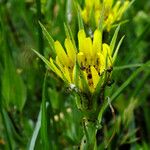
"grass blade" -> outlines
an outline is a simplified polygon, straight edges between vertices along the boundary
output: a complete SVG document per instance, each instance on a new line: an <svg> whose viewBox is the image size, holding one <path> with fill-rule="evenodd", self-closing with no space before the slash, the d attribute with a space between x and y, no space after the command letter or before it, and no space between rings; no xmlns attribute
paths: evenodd
<svg viewBox="0 0 150 150"><path fill-rule="evenodd" d="M33 49L31 50L45 63L48 67L52 69L53 67L52 66L48 60L43 57L45 56L43 56L35 50Z"/></svg>
<svg viewBox="0 0 150 150"><path fill-rule="evenodd" d="M27 149L31 150L35 150L34 149L36 142L39 132L41 125L41 108L40 110L36 124L35 129L34 129L32 137L30 141L29 148Z"/></svg>
<svg viewBox="0 0 150 150"><path fill-rule="evenodd" d="M111 102L116 99L125 88L136 78L138 74L142 72L145 68L146 67L150 64L150 62L147 62L147 63L143 65L143 66L139 68L135 71L134 71L130 77L121 85L115 93L111 96L110 100ZM100 110L98 117L98 122L101 123L102 117L103 114L106 109L109 105L107 101L106 100Z"/></svg>
<svg viewBox="0 0 150 150"><path fill-rule="evenodd" d="M55 54L54 41L52 37L50 35L46 29L39 20L39 23L42 29L43 33L47 40L53 53Z"/></svg>
<svg viewBox="0 0 150 150"><path fill-rule="evenodd" d="M113 53L116 42L116 41L118 34L118 33L120 29L120 24L116 29L110 44L111 54L112 56Z"/></svg>
<svg viewBox="0 0 150 150"><path fill-rule="evenodd" d="M74 5L77 13L78 18L78 22L79 30L84 29L84 26L83 21L81 15L80 11L81 13L80 7L76 1L74 1Z"/></svg>
<svg viewBox="0 0 150 150"><path fill-rule="evenodd" d="M46 72L43 85L42 98L42 106L41 104L42 109L41 124L41 136L43 147L45 150L48 150L49 149L49 145L50 141L49 143L48 132L48 121L49 119L47 114L46 99L46 86L47 72Z"/></svg>
<svg viewBox="0 0 150 150"><path fill-rule="evenodd" d="M118 52L120 47L122 43L125 36L123 36L120 40L114 53L113 58L113 63L114 65Z"/></svg>
<svg viewBox="0 0 150 150"><path fill-rule="evenodd" d="M133 68L140 67L144 65L145 64L139 63L135 64L132 64L120 66L115 66L113 69L114 71L117 70L119 71L120 70ZM149 65L149 67L150 67L150 66Z"/></svg>

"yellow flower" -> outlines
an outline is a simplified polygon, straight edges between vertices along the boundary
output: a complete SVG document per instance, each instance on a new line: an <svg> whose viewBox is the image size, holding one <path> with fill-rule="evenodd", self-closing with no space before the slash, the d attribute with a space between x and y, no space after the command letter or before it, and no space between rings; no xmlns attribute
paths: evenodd
<svg viewBox="0 0 150 150"><path fill-rule="evenodd" d="M77 86L76 83L75 79L78 81L78 86L79 90L83 91L82 78L78 74L77 79L76 79L75 74L77 63L79 67L79 71L82 73L85 80L91 93L93 93L104 71L112 68L112 63L111 50L109 45L105 43L102 44L102 35L101 31L97 29L94 33L93 37L93 41L90 37L86 37L86 35L84 30L80 30L78 33L78 47L77 49L70 38L66 38L64 44L64 49L63 47L59 41L55 41L54 44L55 49L56 53L56 58L54 59L50 58L50 64L52 71L53 71L63 80L68 83L68 84Z"/></svg>
<svg viewBox="0 0 150 150"><path fill-rule="evenodd" d="M90 19L94 17L94 20L97 26L99 25L100 18L103 13L104 15L104 29L105 27L108 31L110 30L112 26L115 22L120 20L123 14L126 10L129 5L129 1L127 0L123 2L120 1L122 0L117 0L117 1L114 5L114 0L103 0L103 2L102 2L99 0L85 0L85 5L83 10L81 11L81 15L85 23L88 24L90 23ZM104 7L104 12L103 10ZM93 15L95 16L92 16Z"/></svg>

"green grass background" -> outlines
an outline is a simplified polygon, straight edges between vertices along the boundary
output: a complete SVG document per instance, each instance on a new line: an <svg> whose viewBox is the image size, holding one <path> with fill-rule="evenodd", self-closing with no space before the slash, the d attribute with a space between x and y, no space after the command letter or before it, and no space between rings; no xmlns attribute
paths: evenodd
<svg viewBox="0 0 150 150"><path fill-rule="evenodd" d="M63 42L65 38L64 22L69 24L73 32L75 38L78 32L77 15L71 0L0 0L0 149L4 150L11 149L17 149L21 150L28 149L45 150L52 149L57 150L64 149L68 150L77 149L80 144L81 139L83 135L82 126L82 115L76 107L75 101L69 90L59 78L53 73L47 69L45 65L33 52L31 48L35 49L48 59L53 54L47 41L43 36L42 31L38 22L39 20L45 26L47 30L54 39ZM150 58L150 0L135 0L134 2L124 15L122 19L128 21L121 26L118 37L118 41L125 34L125 38L121 46L113 72L112 78L115 82L109 87L107 87L105 94L113 99L112 104L115 111L115 120L109 106L103 115L102 126L97 135L98 145L98 149L102 149L109 143L108 149L112 150L114 149L149 150L150 148L150 85L150 63L148 62ZM113 28L107 37L107 42L110 42L116 28ZM115 130L115 135L111 142L108 141ZM82 5L83 1L78 2ZM72 19L70 20L70 14Z"/></svg>

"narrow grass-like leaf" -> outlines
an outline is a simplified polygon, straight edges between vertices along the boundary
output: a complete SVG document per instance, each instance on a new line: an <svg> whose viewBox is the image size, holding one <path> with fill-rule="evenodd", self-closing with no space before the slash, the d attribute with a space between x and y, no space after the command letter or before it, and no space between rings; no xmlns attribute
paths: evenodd
<svg viewBox="0 0 150 150"><path fill-rule="evenodd" d="M139 68L135 71L134 71L130 77L120 86L117 90L110 98L110 100L111 102L116 99L125 88L135 79L137 75L145 69L146 66L150 64L150 62L147 62L147 63L143 65L143 66ZM103 114L106 109L109 105L107 101L104 101L104 103L100 110L98 117L98 122L101 123L102 117Z"/></svg>
<svg viewBox="0 0 150 150"><path fill-rule="evenodd" d="M48 60L43 57L45 56L43 56L35 50L33 48L32 51L41 59L42 59L43 62L54 72L55 72L55 70ZM63 73L62 74L63 78L66 82L67 84L67 80ZM55 64L59 70L62 72L58 65L56 64ZM53 62L55 63L55 61Z"/></svg>
<svg viewBox="0 0 150 150"><path fill-rule="evenodd" d="M21 112L23 108L26 101L26 88L24 83L20 75L16 72L16 68L13 61L11 56L10 55L8 51L2 54L4 54L4 64L5 68L4 68L2 76L1 74L2 84L2 90L1 88L3 99L3 103L5 107L5 108L9 109L11 105L17 106L15 107Z"/></svg>
<svg viewBox="0 0 150 150"><path fill-rule="evenodd" d="M133 68L140 67L144 65L145 64L139 63L137 64L132 64L120 66L115 66L113 69L114 71L117 70L119 71L120 70ZM150 65L147 65L147 67L150 67Z"/></svg>
<svg viewBox="0 0 150 150"><path fill-rule="evenodd" d="M71 23L72 19L73 7L72 9L73 1L71 0L67 0L66 3L66 19L68 23Z"/></svg>
<svg viewBox="0 0 150 150"><path fill-rule="evenodd" d="M67 38L71 39L71 37L67 26L64 22L64 27L66 35Z"/></svg>
<svg viewBox="0 0 150 150"><path fill-rule="evenodd" d="M95 12L94 7L93 7L90 12L89 21L89 25L90 23L91 28L95 28L96 24L95 19L93 19L95 14L94 15Z"/></svg>
<svg viewBox="0 0 150 150"><path fill-rule="evenodd" d="M46 85L47 73L46 71L43 85L42 96L42 106L41 104L42 109L41 124L41 137L42 141L43 149L47 150L50 149L50 144L48 136L48 119L49 121L47 113L46 100Z"/></svg>
<svg viewBox="0 0 150 150"><path fill-rule="evenodd" d="M120 40L114 53L113 58L113 63L114 65L118 52L120 47L122 43L125 36L123 36Z"/></svg>
<svg viewBox="0 0 150 150"><path fill-rule="evenodd" d="M41 108L40 111L38 115L38 117L35 128L33 132L32 137L30 141L29 148L27 149L32 150L34 150L37 138L41 127Z"/></svg>
<svg viewBox="0 0 150 150"><path fill-rule="evenodd" d="M135 129L131 131L124 135L122 141L121 139L121 144L129 143L127 142L128 140L128 138L129 140L131 136L135 134L138 130L139 129ZM135 138L136 140L138 139L136 138ZM135 141L134 140L134 142L135 142Z"/></svg>
<svg viewBox="0 0 150 150"><path fill-rule="evenodd" d="M36 50L32 49L33 52L46 64L49 68L53 69L52 65L50 63L47 59L43 58L45 57L43 56L38 52Z"/></svg>
<svg viewBox="0 0 150 150"><path fill-rule="evenodd" d="M80 11L81 13L80 7L77 2L78 1L74 1L74 5L77 13L78 18L78 22L79 30L84 29L84 26L83 21L81 15Z"/></svg>
<svg viewBox="0 0 150 150"><path fill-rule="evenodd" d="M53 39L46 29L39 20L39 23L42 29L43 33L47 40L53 53L55 54L54 41Z"/></svg>
<svg viewBox="0 0 150 150"><path fill-rule="evenodd" d="M112 25L111 29L114 28L118 27L120 24L120 26L125 24L129 22L129 20L122 20L124 21L120 21L119 23L116 23Z"/></svg>
<svg viewBox="0 0 150 150"><path fill-rule="evenodd" d="M150 64L149 62L145 64L141 67L137 69L137 70L133 72L131 76L121 85L118 89L111 97L111 101L112 101L117 98L122 91L134 80L139 73L145 69L145 67L148 67L146 66Z"/></svg>
<svg viewBox="0 0 150 150"><path fill-rule="evenodd" d="M115 47L116 41L118 34L118 33L120 29L120 25L118 25L118 27L116 29L110 44L111 54L112 55Z"/></svg>
<svg viewBox="0 0 150 150"><path fill-rule="evenodd" d="M78 20L79 30L80 30L84 29L83 20L82 20L80 12L78 12Z"/></svg>

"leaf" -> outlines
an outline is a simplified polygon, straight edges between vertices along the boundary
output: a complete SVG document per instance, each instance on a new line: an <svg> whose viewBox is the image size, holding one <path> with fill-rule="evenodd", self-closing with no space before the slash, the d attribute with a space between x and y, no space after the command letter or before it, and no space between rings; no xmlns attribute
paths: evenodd
<svg viewBox="0 0 150 150"><path fill-rule="evenodd" d="M53 68L49 61L48 60L43 57L45 56L43 56L38 52L36 50L32 49L33 52L45 63L48 67L52 69Z"/></svg>
<svg viewBox="0 0 150 150"><path fill-rule="evenodd" d="M120 40L114 53L113 58L113 63L114 65L118 52L120 47L122 43L125 36L123 36Z"/></svg>
<svg viewBox="0 0 150 150"><path fill-rule="evenodd" d="M45 150L51 149L49 148L50 144L48 136L48 122L49 118L47 112L47 108L49 108L45 105L47 104L46 101L46 85L47 87L46 82L47 77L47 73L46 71L43 85L42 96L42 103L41 107L42 109L41 124L41 137L42 141L43 149L47 149Z"/></svg>
<svg viewBox="0 0 150 150"><path fill-rule="evenodd" d="M72 1L74 2L74 4L77 14L78 18L78 22L79 30L85 29L84 28L84 26L83 21L81 15L80 11L81 13L80 7L76 1Z"/></svg>
<svg viewBox="0 0 150 150"><path fill-rule="evenodd" d="M41 125L41 108L39 113L38 116L38 117L35 128L33 132L32 137L30 141L29 148L27 149L31 150L34 150L36 142L39 132Z"/></svg>
<svg viewBox="0 0 150 150"><path fill-rule="evenodd" d="M115 47L116 41L118 34L118 33L120 29L120 25L118 25L118 27L116 29L110 44L111 54L112 55Z"/></svg>
<svg viewBox="0 0 150 150"><path fill-rule="evenodd" d="M54 41L52 37L50 35L46 29L39 20L39 23L42 29L43 33L47 40L53 53L55 54Z"/></svg>
<svg viewBox="0 0 150 150"><path fill-rule="evenodd" d="M2 78L2 90L3 102L6 108L9 109L10 106L12 105L16 106L19 111L23 111L22 110L26 101L26 88L23 81L21 77L17 72L17 70L14 65L12 60L9 54L6 54L4 58L5 62L5 67L3 71Z"/></svg>
<svg viewBox="0 0 150 150"><path fill-rule="evenodd" d="M119 71L120 70L133 68L140 67L144 65L145 64L139 63L135 64L132 64L120 66L115 66L113 69L113 71L118 70ZM150 68L150 65L149 66Z"/></svg>
<svg viewBox="0 0 150 150"><path fill-rule="evenodd" d="M137 69L137 70L133 72L131 76L120 86L117 90L110 98L110 99L111 104L113 100L114 101L126 87L136 78L138 74L142 72L145 68L145 67L149 66L150 62L145 63L142 67L141 67ZM98 122L101 123L103 113L104 113L106 109L109 105L107 101L104 101L104 103L99 112L98 118Z"/></svg>

